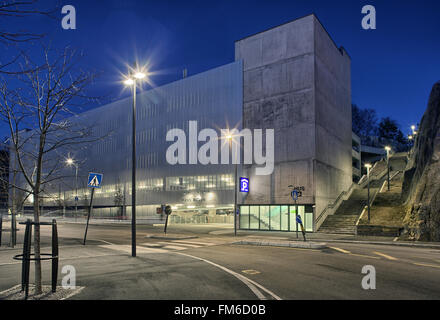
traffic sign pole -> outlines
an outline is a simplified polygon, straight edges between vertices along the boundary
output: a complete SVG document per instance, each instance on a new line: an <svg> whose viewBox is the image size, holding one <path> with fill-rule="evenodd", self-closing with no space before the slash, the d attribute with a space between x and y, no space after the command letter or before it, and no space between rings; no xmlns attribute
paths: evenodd
<svg viewBox="0 0 440 320"><path fill-rule="evenodd" d="M90 205L89 207L87 220L85 232L84 236L83 245L87 244L86 243L86 240L87 234L89 223L90 218L93 207L93 199L95 188L92 188L91 195Z"/></svg>

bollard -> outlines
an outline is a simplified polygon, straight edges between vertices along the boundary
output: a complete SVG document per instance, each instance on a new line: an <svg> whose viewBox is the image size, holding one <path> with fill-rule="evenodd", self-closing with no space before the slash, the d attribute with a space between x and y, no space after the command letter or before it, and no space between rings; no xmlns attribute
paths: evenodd
<svg viewBox="0 0 440 320"><path fill-rule="evenodd" d="M59 261L58 254L58 241L57 226L56 221L57 220L53 219L52 224L52 293L56 292L57 279L58 271L58 259Z"/></svg>

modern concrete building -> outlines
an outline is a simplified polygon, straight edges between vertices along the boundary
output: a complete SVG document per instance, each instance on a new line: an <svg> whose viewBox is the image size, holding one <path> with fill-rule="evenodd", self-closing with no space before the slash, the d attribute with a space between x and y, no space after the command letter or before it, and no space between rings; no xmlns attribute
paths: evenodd
<svg viewBox="0 0 440 320"><path fill-rule="evenodd" d="M238 177L246 176L250 179L249 193L238 193L239 215L239 229L296 231L295 212L302 216L307 231L317 230L327 215L333 212L326 207L352 185L352 148L350 58L342 47L338 48L314 14L304 17L235 42L235 62L138 94L137 124L137 177L138 219L158 219L155 208L164 203L173 206L172 223L232 222L234 202L234 164L184 164L172 165L165 161L166 149L172 143L165 141L168 130L178 128L188 133L189 122L196 120L200 129L213 128L220 134L221 129L230 127L257 129L274 129L275 136L274 171L268 175L256 175L255 165L238 165ZM122 215L130 217L131 155L131 99L129 98L81 114L75 121L88 121L100 132L113 132L108 138L90 147L86 153L79 151L71 156L81 163L79 174L81 180L79 196L82 207L87 205L86 175L89 171L104 173L103 188L96 193L96 215L120 215L119 206L124 208ZM53 186L53 202L46 205L56 207L56 197L72 208L74 204L74 176L61 185ZM291 196L292 189L297 189L300 196L295 203ZM114 196L122 193L124 201L116 206ZM199 139L198 147L203 144Z"/></svg>
<svg viewBox="0 0 440 320"><path fill-rule="evenodd" d="M343 47L338 48L315 15L310 15L235 42L235 57L237 61L243 61L243 128L275 128L275 170L271 176L256 176L253 167L247 168L250 179L250 191L244 203L255 205L264 205L263 210L271 210L267 205L285 205L294 203L291 196L292 186L302 189L302 194L297 203L307 205L306 211L313 216L313 229L316 230L326 217L319 214L343 192L348 190L352 182L352 140L350 58ZM248 214L258 216L258 207L253 206L249 209L243 206ZM246 225L246 217L240 217L241 227ZM268 225L267 217L269 213L264 218ZM281 209L275 206L273 210ZM289 216L291 212L283 213Z"/></svg>

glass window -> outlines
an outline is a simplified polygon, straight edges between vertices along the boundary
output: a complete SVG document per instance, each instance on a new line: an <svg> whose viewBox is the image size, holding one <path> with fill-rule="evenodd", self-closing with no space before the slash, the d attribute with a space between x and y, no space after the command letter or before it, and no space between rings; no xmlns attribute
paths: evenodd
<svg viewBox="0 0 440 320"><path fill-rule="evenodd" d="M249 206L240 206L240 211L239 228L242 229L249 229Z"/></svg>
<svg viewBox="0 0 440 320"><path fill-rule="evenodd" d="M269 206L260 206L260 230L269 230L270 224L270 213Z"/></svg>
<svg viewBox="0 0 440 320"><path fill-rule="evenodd" d="M291 205L290 207L289 205L289 224L290 222L289 230L292 231L296 231L296 207L295 205Z"/></svg>
<svg viewBox="0 0 440 320"><path fill-rule="evenodd" d="M281 206L281 226L280 230L287 231L289 230L289 215L288 206Z"/></svg>
<svg viewBox="0 0 440 320"><path fill-rule="evenodd" d="M249 215L250 221L249 225L250 229L259 229L259 206L250 206L249 209Z"/></svg>
<svg viewBox="0 0 440 320"><path fill-rule="evenodd" d="M306 224L305 227L306 231L313 232L313 207L311 206L306 206L305 211L306 218L304 219L306 220L305 223Z"/></svg>
<svg viewBox="0 0 440 320"><path fill-rule="evenodd" d="M280 227L280 217L281 219L280 212L280 206L271 206L270 209L270 229L273 230L281 230Z"/></svg>

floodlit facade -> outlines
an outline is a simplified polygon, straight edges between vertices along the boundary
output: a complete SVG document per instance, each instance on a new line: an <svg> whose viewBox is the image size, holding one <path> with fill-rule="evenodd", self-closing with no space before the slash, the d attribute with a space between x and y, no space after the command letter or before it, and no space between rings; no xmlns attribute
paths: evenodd
<svg viewBox="0 0 440 320"><path fill-rule="evenodd" d="M198 130L213 128L220 137L222 128L274 129L274 171L267 175L257 175L255 164L237 165L237 180L241 177L249 178L249 192L238 192L239 218L239 229L297 231L295 212L300 215L307 231L315 231L330 212L329 205L343 192L348 190L352 182L352 152L350 58L344 48L338 48L315 16L310 15L238 41L235 45L235 62L151 90L137 93L137 219L160 219L155 209L162 204L172 205L171 223L233 223L235 164L171 164L166 161L167 148L173 143L166 140L167 132L173 128L182 129L188 135L190 121L197 121ZM107 135L105 139L71 155L79 164L78 207L87 208L90 191L86 186L88 172L104 173L102 188L95 191L94 216L116 216L131 217L131 97L81 114L75 121L84 121L92 125L98 135ZM75 195L73 168L66 168L72 178L64 179L63 184L52 187L53 198L63 199L63 206L73 207ZM294 188L301 194L295 202L290 196ZM46 202L45 206L55 209L58 201ZM220 140L219 149L227 142ZM197 147L205 144L199 140Z"/></svg>

